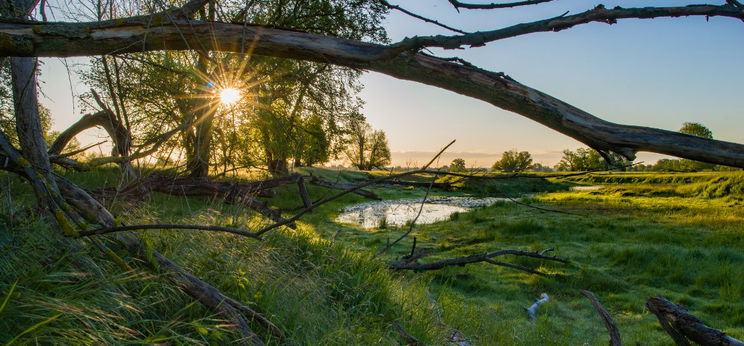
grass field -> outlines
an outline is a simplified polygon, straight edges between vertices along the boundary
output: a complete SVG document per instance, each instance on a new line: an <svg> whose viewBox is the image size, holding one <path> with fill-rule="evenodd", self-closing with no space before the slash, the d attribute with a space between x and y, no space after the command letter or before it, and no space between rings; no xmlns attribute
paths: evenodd
<svg viewBox="0 0 744 346"><path fill-rule="evenodd" d="M494 183L460 183L454 192L431 192L435 195L492 195L513 197L529 193L526 204L570 213L548 212L520 204L502 203L451 216L449 221L416 226L413 233L381 258L371 258L374 253L406 230L390 226L368 230L332 222L342 206L365 201L361 196L347 196L323 206L302 219L297 230L281 229L260 242L232 235L184 231L150 231L141 233L149 244L199 276L266 315L288 336L287 344L307 345L370 344L400 344L403 340L391 325L396 321L427 344L445 344L453 327L478 345L591 345L607 343L608 337L600 319L579 289L592 290L615 318L626 344L660 345L673 344L644 306L645 298L659 294L686 307L710 325L741 339L744 335L744 174L733 172L671 174L631 173L600 173L564 178L505 180ZM12 180L10 197L17 213L11 221L8 215L7 182L2 204L4 223L0 232L0 343L12 340L21 344L102 344L223 344L235 337L223 322L156 274L133 262L136 271L124 272L83 242L65 239L43 221L19 211L32 202L24 184ZM212 200L154 194L148 202L116 210L121 220L129 224L163 222L218 224L254 229L267 222L250 212ZM482 263L427 272L398 272L387 269L384 263L409 252L414 235L419 249L435 251L426 261L508 248L534 250L555 247L555 255L571 259L569 265L516 258L513 263L535 267L556 275L548 278ZM104 170L70 177L85 186L115 185L116 171ZM300 206L296 186L286 186L270 203L287 211ZM375 188L386 199L420 197L426 192L422 188ZM313 169L305 171L334 180L350 181L367 177L365 173ZM551 296L534 321L528 321L523 308L544 292ZM601 190L567 191L572 185L602 185ZM312 186L309 193L316 199L335 192ZM257 333L271 343L267 332L256 325Z"/></svg>

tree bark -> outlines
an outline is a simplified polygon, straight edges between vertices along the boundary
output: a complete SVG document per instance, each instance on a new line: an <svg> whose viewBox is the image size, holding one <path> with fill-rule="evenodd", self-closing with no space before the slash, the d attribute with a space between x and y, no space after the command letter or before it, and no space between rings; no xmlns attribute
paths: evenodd
<svg viewBox="0 0 744 346"><path fill-rule="evenodd" d="M688 313L683 307L674 304L660 296L655 298L648 298L646 302L646 306L650 311L656 315L665 331L671 336L678 345L690 345L688 340L692 341L703 346L744 346L744 342L733 338L729 336L725 333L707 326L697 317Z"/></svg>
<svg viewBox="0 0 744 346"><path fill-rule="evenodd" d="M320 35L249 25L194 21L178 21L150 27L140 18L97 23L65 23L45 24L7 23L0 25L0 35L5 43L0 46L0 55L37 56L77 56L160 50L164 49L185 50L191 47L208 47L212 50L244 52L241 47L249 46L254 54L317 61L380 72L398 78L420 82L486 101L496 106L522 115L578 140L598 150L611 150L632 159L637 151L649 151L729 166L744 167L744 145L698 137L665 130L611 123L598 118L567 103L517 82L503 74L486 71L472 66L430 56L405 52L398 55L389 56L390 47ZM696 12L705 13L703 9L693 8ZM240 45L249 41L251 45Z"/></svg>
<svg viewBox="0 0 744 346"><path fill-rule="evenodd" d="M106 109L92 114L86 114L79 120L61 133L52 144L49 150L49 155L59 155L74 137L85 130L99 126L103 128L107 132L113 143L112 155L124 158L130 156L131 144L131 136L125 125L118 120L110 109ZM129 179L134 178L136 174L129 160L123 160L118 162L123 174Z"/></svg>

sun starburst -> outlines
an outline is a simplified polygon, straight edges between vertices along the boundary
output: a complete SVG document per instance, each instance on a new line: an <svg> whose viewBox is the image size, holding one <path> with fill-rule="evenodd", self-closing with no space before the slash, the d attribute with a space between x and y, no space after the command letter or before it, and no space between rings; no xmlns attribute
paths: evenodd
<svg viewBox="0 0 744 346"><path fill-rule="evenodd" d="M222 89L219 93L220 102L224 105L230 105L235 103L239 101L241 97L241 93L238 89L230 87Z"/></svg>

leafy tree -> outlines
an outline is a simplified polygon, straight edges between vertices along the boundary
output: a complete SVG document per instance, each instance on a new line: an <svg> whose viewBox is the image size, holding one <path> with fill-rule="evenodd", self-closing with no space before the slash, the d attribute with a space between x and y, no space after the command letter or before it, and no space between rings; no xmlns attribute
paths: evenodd
<svg viewBox="0 0 744 346"><path fill-rule="evenodd" d="M716 165L698 161L686 159L661 159L650 169L657 171L698 171L708 169L715 169ZM700 123L689 122L685 122L678 132L706 138L713 138L712 131Z"/></svg>
<svg viewBox="0 0 744 346"><path fill-rule="evenodd" d="M117 100L124 99L122 108L129 110L134 134L141 142L192 121L192 125L185 127L160 150L167 155L174 151L186 159L187 169L193 177L207 175L209 166L220 165L225 171L228 166L263 163L274 174L286 173L291 159L296 164L316 164L340 153L344 130L340 124L362 106L356 95L362 87L357 81L361 71L322 63L258 56L247 57L243 54L163 51L165 52L128 54L121 57L93 59L94 67L86 76L87 83L99 90L107 90L105 99L118 109ZM387 8L376 2L352 2L336 0L269 0L247 4L236 2L211 2L206 12L201 14L202 19L212 19L215 15L239 20L352 39L367 39L378 42L387 41L385 30L379 25ZM225 87L241 89L242 101L228 107L220 105L215 94ZM120 88L109 88L113 79Z"/></svg>
<svg viewBox="0 0 744 346"><path fill-rule="evenodd" d="M505 151L502 155L501 159L495 163L491 168L496 171L511 172L520 172L525 171L531 168L533 161L529 152L525 151L519 152L515 149L509 151Z"/></svg>
<svg viewBox="0 0 744 346"><path fill-rule="evenodd" d="M575 152L568 149L564 150L562 160L555 166L556 170L565 171L579 171L616 169L625 170L630 162L620 155L613 152L606 153L607 155L612 162L608 162L596 150L588 148L578 148Z"/></svg>
<svg viewBox="0 0 744 346"><path fill-rule="evenodd" d="M691 122L685 122L679 132L706 138L713 138L712 131L703 125L699 123Z"/></svg>
<svg viewBox="0 0 744 346"><path fill-rule="evenodd" d="M713 138L712 131L702 124L693 122L685 122L678 132L706 138ZM680 159L677 170L682 171L700 171L708 169L714 169L716 165L712 164L688 159Z"/></svg>
<svg viewBox="0 0 744 346"><path fill-rule="evenodd" d="M362 170L370 170L376 168L381 168L389 164L391 159L391 154L385 134L382 130L374 131L371 127L361 115L357 115L349 125L348 131L346 157L350 161L352 166Z"/></svg>
<svg viewBox="0 0 744 346"><path fill-rule="evenodd" d="M464 159L460 158L455 158L449 166L449 171L456 172L461 172L466 171L466 165Z"/></svg>
<svg viewBox="0 0 744 346"><path fill-rule="evenodd" d="M549 166L546 166L539 163L535 163L532 167L532 170L536 172L552 172L553 170L554 169Z"/></svg>

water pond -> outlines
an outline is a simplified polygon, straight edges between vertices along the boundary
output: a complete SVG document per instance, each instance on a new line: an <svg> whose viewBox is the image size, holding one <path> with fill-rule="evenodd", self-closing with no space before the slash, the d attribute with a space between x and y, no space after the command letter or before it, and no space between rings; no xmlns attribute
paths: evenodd
<svg viewBox="0 0 744 346"><path fill-rule="evenodd" d="M605 187L601 185L591 185L589 186L574 186L569 188L569 191L596 191L601 189Z"/></svg>
<svg viewBox="0 0 744 346"><path fill-rule="evenodd" d="M427 199L422 208L421 199L407 199L367 202L345 207L341 211L335 222L355 224L365 228L372 228L379 227L384 224L390 226L402 226L415 218L421 208L421 214L416 223L421 224L428 224L448 219L454 213L466 212L472 208L477 207L488 206L501 201L509 201L509 199L489 197L484 198L466 197L434 197Z"/></svg>

